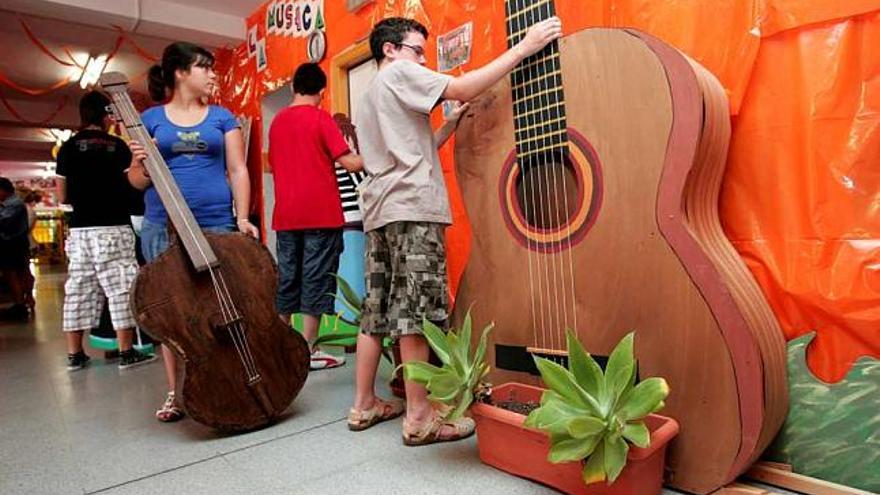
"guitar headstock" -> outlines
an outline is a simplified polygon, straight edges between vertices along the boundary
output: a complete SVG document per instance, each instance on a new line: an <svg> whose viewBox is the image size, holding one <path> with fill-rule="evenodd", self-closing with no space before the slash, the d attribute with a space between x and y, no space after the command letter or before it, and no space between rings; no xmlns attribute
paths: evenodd
<svg viewBox="0 0 880 495"><path fill-rule="evenodd" d="M105 91L110 93L117 92L123 92L127 91L127 87L129 82L127 78L123 73L117 72L106 72L101 75L99 79L99 83Z"/></svg>

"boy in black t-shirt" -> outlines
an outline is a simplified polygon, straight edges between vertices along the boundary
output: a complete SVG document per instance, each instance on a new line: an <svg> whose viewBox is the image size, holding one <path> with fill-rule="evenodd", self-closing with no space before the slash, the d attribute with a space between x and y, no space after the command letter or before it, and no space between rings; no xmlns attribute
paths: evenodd
<svg viewBox="0 0 880 495"><path fill-rule="evenodd" d="M68 349L68 370L74 371L86 366L90 358L83 352L82 340L84 331L98 326L105 301L109 304L110 314L120 350L119 368L124 369L155 360L155 355L141 353L131 347L135 323L129 304L129 291L138 269L135 251L135 237L130 225L129 206L131 190L125 173L131 162L131 154L125 142L107 133L110 122L107 110L109 98L93 90L80 100L81 130L61 147L57 160L57 174L65 178L65 201L73 207L66 249L69 262L63 313L63 329L66 333Z"/></svg>

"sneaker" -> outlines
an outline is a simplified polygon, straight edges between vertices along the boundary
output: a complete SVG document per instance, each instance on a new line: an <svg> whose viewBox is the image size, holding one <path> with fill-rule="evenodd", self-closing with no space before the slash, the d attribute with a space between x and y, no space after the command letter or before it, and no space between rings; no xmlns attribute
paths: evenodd
<svg viewBox="0 0 880 495"><path fill-rule="evenodd" d="M81 351L75 354L67 354L67 371L75 371L80 370L86 367L90 361L90 357L83 352Z"/></svg>
<svg viewBox="0 0 880 495"><path fill-rule="evenodd" d="M128 349L130 350L120 352L120 360L118 366L119 370L126 369L148 363L156 360L157 356L154 354L148 354L142 353L134 349Z"/></svg>
<svg viewBox="0 0 880 495"><path fill-rule="evenodd" d="M311 352L310 370L315 370L328 369L342 366L345 362L345 358L341 356L335 356L317 349Z"/></svg>

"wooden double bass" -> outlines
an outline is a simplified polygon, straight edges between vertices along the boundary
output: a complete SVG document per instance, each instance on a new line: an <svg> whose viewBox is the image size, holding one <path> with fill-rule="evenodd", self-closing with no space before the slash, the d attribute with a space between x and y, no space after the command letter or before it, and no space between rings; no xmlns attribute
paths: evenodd
<svg viewBox="0 0 880 495"><path fill-rule="evenodd" d="M309 350L304 338L281 321L274 310L277 270L269 251L255 239L240 233L218 234L202 232L127 94L127 80L121 73L105 73L99 83L111 97L116 116L123 122L130 136L145 146L148 156L145 164L176 232L167 250L151 263L140 269L131 296L132 310L139 324L171 348L182 361L184 374L178 385L177 395L188 415L200 423L223 431L245 431L269 424L284 412L304 385L309 370Z"/></svg>
<svg viewBox="0 0 880 495"><path fill-rule="evenodd" d="M662 376L672 388L663 413L678 420L681 432L668 450L669 484L693 493L708 493L738 477L762 453L782 424L787 408L784 339L774 316L750 272L722 232L718 214L718 199L730 133L727 100L719 83L708 72L662 41L631 29L586 29L564 37L514 68L510 77L473 102L456 135L456 170L473 233L472 251L457 293L453 320L460 321L469 306L477 326L496 321L487 355L495 371L491 380L537 381L532 354L565 358L565 328L572 328L590 353L605 357L626 333L635 330L639 376ZM553 0L506 0L508 45L521 41L530 25L555 14Z"/></svg>

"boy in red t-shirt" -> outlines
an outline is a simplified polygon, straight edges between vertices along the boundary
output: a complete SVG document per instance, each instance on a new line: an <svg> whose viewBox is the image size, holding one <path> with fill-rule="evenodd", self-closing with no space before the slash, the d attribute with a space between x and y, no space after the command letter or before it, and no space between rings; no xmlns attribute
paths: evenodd
<svg viewBox="0 0 880 495"><path fill-rule="evenodd" d="M364 166L360 157L352 153L336 123L327 112L319 108L326 85L326 76L316 63L304 63L296 70L293 81L293 104L278 113L272 121L269 133L269 161L273 174L275 197L272 228L277 232L277 254L279 270L279 284L275 305L281 318L289 324L291 314L301 312L304 316L303 336L311 343L316 338L319 321L323 314L333 314L336 283L331 275L338 270L339 258L343 248L342 231L344 220L337 184L334 161L350 172L361 171ZM312 349L311 369L332 368L343 364L345 359Z"/></svg>

